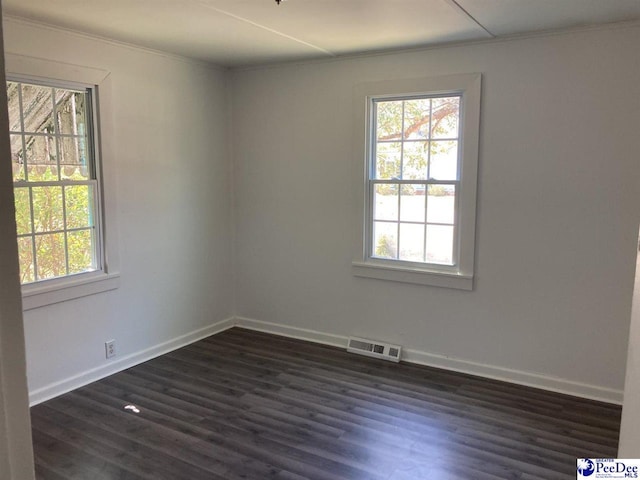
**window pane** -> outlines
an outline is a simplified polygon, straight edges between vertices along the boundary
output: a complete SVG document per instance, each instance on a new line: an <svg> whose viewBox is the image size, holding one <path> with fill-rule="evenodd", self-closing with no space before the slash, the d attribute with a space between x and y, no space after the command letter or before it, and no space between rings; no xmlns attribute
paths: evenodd
<svg viewBox="0 0 640 480"><path fill-rule="evenodd" d="M419 142L405 142L403 145L403 166L402 179L414 179L426 180L428 177L428 166L429 158L428 150L429 142L417 141Z"/></svg>
<svg viewBox="0 0 640 480"><path fill-rule="evenodd" d="M432 138L458 138L458 128L460 97L449 97L433 99L433 115Z"/></svg>
<svg viewBox="0 0 640 480"><path fill-rule="evenodd" d="M53 104L51 95L52 91L51 87L46 87L24 84L22 86L22 103L24 122L24 132L54 133L53 108Z"/></svg>
<svg viewBox="0 0 640 480"><path fill-rule="evenodd" d="M15 181L25 180L24 163L24 156L22 140L22 135L18 135L12 134L10 137L11 152L11 156L13 179Z"/></svg>
<svg viewBox="0 0 640 480"><path fill-rule="evenodd" d="M91 156L92 133L88 127L88 90L83 91L15 82L7 82L8 110L11 130L18 133L10 134L11 158L14 182L46 182L46 184L30 187L15 183L14 194L22 284L95 269L97 250L95 231L96 208L95 201L95 173ZM62 181L75 180L89 185L61 185Z"/></svg>
<svg viewBox="0 0 640 480"><path fill-rule="evenodd" d="M392 140L401 139L402 121L402 101L390 101L386 102L376 102L377 140Z"/></svg>
<svg viewBox="0 0 640 480"><path fill-rule="evenodd" d="M33 201L34 222L35 232L48 232L62 230L64 227L62 197L62 187L58 186L49 186L45 187L32 187Z"/></svg>
<svg viewBox="0 0 640 480"><path fill-rule="evenodd" d="M439 223L454 224L455 216L455 195L456 191L454 185L429 185L428 190L427 215L427 222L432 223Z"/></svg>
<svg viewBox="0 0 640 480"><path fill-rule="evenodd" d="M47 181L58 180L56 153L56 142L54 137L44 136L28 136L25 138L27 151L26 160L27 158L28 181Z"/></svg>
<svg viewBox="0 0 640 480"><path fill-rule="evenodd" d="M422 262L424 261L424 224L408 224L400 223L400 245L399 260Z"/></svg>
<svg viewBox="0 0 640 480"><path fill-rule="evenodd" d="M61 178L65 179L82 180L89 180L85 159L82 153L82 146L84 143L84 139L79 137L65 137L60 139L60 158Z"/></svg>
<svg viewBox="0 0 640 480"><path fill-rule="evenodd" d="M425 185L403 185L401 188L401 196L400 221L425 222Z"/></svg>
<svg viewBox="0 0 640 480"><path fill-rule="evenodd" d="M29 188L15 188L14 192L17 233L18 235L31 233L31 212L29 198Z"/></svg>
<svg viewBox="0 0 640 480"><path fill-rule="evenodd" d="M8 114L9 114L9 127L10 131L21 131L20 111L19 98L19 94L20 84L13 82L8 82L7 85Z"/></svg>
<svg viewBox="0 0 640 480"><path fill-rule="evenodd" d="M374 242L373 247L373 257L396 259L397 257L397 223L381 222L374 222L374 231L373 238Z"/></svg>
<svg viewBox="0 0 640 480"><path fill-rule="evenodd" d="M64 244L64 233L38 235L35 237L36 245L36 252L37 274L38 280L41 280L66 275L66 258Z"/></svg>
<svg viewBox="0 0 640 480"><path fill-rule="evenodd" d="M379 220L392 220L394 221L398 219L398 185L392 184L377 184L374 188L374 219Z"/></svg>
<svg viewBox="0 0 640 480"><path fill-rule="evenodd" d="M84 135L86 130L85 123L85 94L81 92L76 92L65 90L56 89L55 92L57 115L57 122L58 132L70 135Z"/></svg>
<svg viewBox="0 0 640 480"><path fill-rule="evenodd" d="M81 167L80 172L84 177L89 178L95 178L95 177L90 160L91 154L89 150L89 143L86 136L84 137L79 137L78 142L79 160Z"/></svg>
<svg viewBox="0 0 640 480"><path fill-rule="evenodd" d="M431 179L444 180L456 180L458 175L458 141L435 141L431 143L430 169L429 174Z"/></svg>
<svg viewBox="0 0 640 480"><path fill-rule="evenodd" d="M451 265L453 262L453 226L427 225L426 257L426 261L430 263L444 264Z"/></svg>
<svg viewBox="0 0 640 480"><path fill-rule="evenodd" d="M430 113L431 99L418 99L405 101L404 109L404 139L427 139L429 136L430 122Z"/></svg>
<svg viewBox="0 0 640 480"><path fill-rule="evenodd" d="M81 231L69 232L67 236L67 240L69 260L69 274L78 273L86 271L93 270L92 253L93 251L92 230L83 230Z"/></svg>
<svg viewBox="0 0 640 480"><path fill-rule="evenodd" d="M21 283L33 282L35 280L34 275L33 254L32 241L31 237L22 237L18 239L18 247L20 271Z"/></svg>
<svg viewBox="0 0 640 480"><path fill-rule="evenodd" d="M93 226L93 220L91 214L93 210L93 187L86 185L65 186L66 218L66 229L83 228Z"/></svg>
<svg viewBox="0 0 640 480"><path fill-rule="evenodd" d="M393 142L395 143L378 143L376 146L376 179L392 179L400 177L401 159L401 143Z"/></svg>

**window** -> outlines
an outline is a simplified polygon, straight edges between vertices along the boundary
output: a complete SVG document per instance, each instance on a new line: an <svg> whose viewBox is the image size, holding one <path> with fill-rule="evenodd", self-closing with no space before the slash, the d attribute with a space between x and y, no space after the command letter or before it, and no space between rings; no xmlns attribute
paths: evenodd
<svg viewBox="0 0 640 480"><path fill-rule="evenodd" d="M7 81L10 136L21 283L25 285L84 273L101 271L103 263L100 237L100 217L99 188L95 158L95 136L93 126L93 89L67 85L45 84L17 81Z"/></svg>
<svg viewBox="0 0 640 480"><path fill-rule="evenodd" d="M360 216L364 221L358 232L354 273L361 276L466 289L472 289L475 224L475 210L480 84L479 74L462 76L375 83L362 86L356 97L358 121L366 125L365 138L358 139L363 146L356 149L359 171L364 166L364 178Z"/></svg>
<svg viewBox="0 0 640 480"><path fill-rule="evenodd" d="M460 94L452 96L424 96L395 99L372 99L372 141L368 188L371 196L368 207L371 229L370 257L450 266L455 264L456 260L454 247L457 221L456 208L456 193L459 189L459 175L458 170Z"/></svg>

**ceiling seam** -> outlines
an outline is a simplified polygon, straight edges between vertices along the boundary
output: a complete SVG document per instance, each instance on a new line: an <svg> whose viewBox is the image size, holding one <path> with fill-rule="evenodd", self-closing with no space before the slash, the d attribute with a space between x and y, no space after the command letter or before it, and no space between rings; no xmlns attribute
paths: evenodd
<svg viewBox="0 0 640 480"><path fill-rule="evenodd" d="M274 34L304 45L333 57L336 57L336 54L323 48L305 41L260 24L245 18L224 10L218 8L198 0L192 0L199 5L235 19L246 23Z"/></svg>
<svg viewBox="0 0 640 480"><path fill-rule="evenodd" d="M483 30L489 35L493 38L496 38L497 36L489 30L472 15L463 7L461 5L458 0L445 0L459 10L467 17Z"/></svg>

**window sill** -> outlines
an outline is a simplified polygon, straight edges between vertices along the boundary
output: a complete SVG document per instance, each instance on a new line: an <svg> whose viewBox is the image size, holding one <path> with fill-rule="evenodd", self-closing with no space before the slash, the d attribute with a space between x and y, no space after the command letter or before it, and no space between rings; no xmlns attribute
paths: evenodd
<svg viewBox="0 0 640 480"><path fill-rule="evenodd" d="M468 275L455 272L447 272L376 263L370 262L352 262L352 271L355 276L391 281L465 290L469 291L473 290L473 275Z"/></svg>
<svg viewBox="0 0 640 480"><path fill-rule="evenodd" d="M22 287L22 293L23 311L31 310L53 304L117 289L120 283L119 274L115 273L106 274L102 272L94 272L90 273L80 274L72 277L42 282L42 284L28 285Z"/></svg>

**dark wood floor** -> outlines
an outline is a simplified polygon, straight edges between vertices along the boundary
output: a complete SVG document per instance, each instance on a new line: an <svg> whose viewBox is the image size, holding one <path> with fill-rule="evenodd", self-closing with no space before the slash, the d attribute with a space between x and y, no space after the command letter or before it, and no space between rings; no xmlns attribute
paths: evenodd
<svg viewBox="0 0 640 480"><path fill-rule="evenodd" d="M335 348L234 328L31 408L37 477L41 479L106 479L231 480L235 479L322 480L576 479L576 457L616 457L620 407L421 366L391 363L355 356Z"/></svg>

